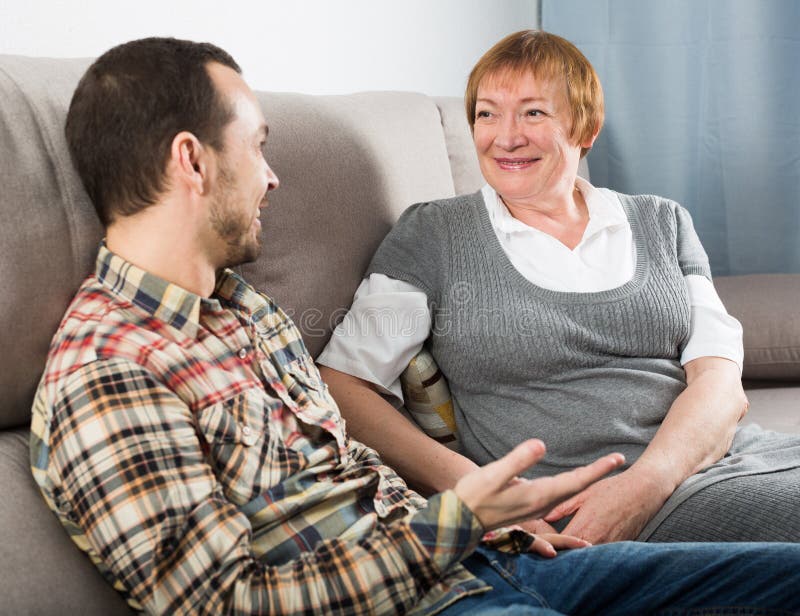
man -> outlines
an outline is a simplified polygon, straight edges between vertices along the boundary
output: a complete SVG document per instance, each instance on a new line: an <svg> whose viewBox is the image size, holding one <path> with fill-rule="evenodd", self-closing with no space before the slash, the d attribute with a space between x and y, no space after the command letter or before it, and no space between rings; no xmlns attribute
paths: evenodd
<svg viewBox="0 0 800 616"><path fill-rule="evenodd" d="M494 606L513 606L514 613L533 613L547 603L560 610L649 611L663 606L750 605L792 606L793 589L779 578L800 566L800 549L791 545L700 548L621 545L571 551L551 560L507 554L480 543L483 533L540 514L623 463L615 453L577 471L533 481L516 478L545 454L541 441L527 441L499 461L463 477L454 488L424 501L368 448L348 438L337 408L325 389L295 326L278 307L227 268L259 255L260 213L279 181L262 155L268 130L260 108L231 56L214 46L170 39L145 39L118 46L97 59L79 83L68 113L66 135L77 169L106 229L95 272L80 288L56 334L33 408L31 451L34 478L70 536L133 606L151 613L323 613L482 612ZM530 547L531 536L499 530L492 536L493 545L516 553ZM704 583L713 568L714 584Z"/></svg>

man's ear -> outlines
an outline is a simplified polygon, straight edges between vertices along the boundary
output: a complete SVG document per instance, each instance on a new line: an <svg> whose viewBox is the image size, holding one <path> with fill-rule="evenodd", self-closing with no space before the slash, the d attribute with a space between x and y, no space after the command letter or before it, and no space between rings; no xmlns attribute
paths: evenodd
<svg viewBox="0 0 800 616"><path fill-rule="evenodd" d="M185 186L199 195L207 193L209 182L209 162L210 151L191 132L183 131L175 136L172 142L170 153L170 163L174 170L173 180Z"/></svg>

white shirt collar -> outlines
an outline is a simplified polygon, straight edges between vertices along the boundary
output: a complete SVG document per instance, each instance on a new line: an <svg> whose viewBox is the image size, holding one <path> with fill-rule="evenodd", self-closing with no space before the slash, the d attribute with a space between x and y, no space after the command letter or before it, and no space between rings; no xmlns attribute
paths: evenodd
<svg viewBox="0 0 800 616"><path fill-rule="evenodd" d="M616 194L609 190L596 188L583 178L576 177L576 186L582 194L586 203L589 214L589 222L582 238L585 239L604 229L628 225L628 219ZM513 217L494 189L486 183L481 192L494 228L503 233L515 233L537 231Z"/></svg>

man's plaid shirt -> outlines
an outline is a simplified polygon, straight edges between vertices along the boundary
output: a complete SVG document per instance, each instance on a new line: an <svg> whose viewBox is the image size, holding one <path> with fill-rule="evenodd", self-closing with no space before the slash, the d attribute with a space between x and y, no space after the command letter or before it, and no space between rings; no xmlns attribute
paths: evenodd
<svg viewBox="0 0 800 616"><path fill-rule="evenodd" d="M30 455L35 481L73 540L133 606L153 613L196 614L396 613L439 609L463 595L488 589L458 564L479 543L483 528L451 490L426 501L415 493L368 448L346 436L343 420L292 322L276 305L229 270L220 275L213 297L204 299L139 269L101 246L94 275L87 279L72 302L51 345L49 359L34 402Z"/></svg>

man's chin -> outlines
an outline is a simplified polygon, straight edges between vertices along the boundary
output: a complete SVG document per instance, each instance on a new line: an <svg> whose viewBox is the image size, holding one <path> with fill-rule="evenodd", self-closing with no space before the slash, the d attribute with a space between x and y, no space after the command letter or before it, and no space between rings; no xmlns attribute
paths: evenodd
<svg viewBox="0 0 800 616"><path fill-rule="evenodd" d="M227 256L228 257L225 266L230 268L256 261L262 252L262 245L260 241L258 242L254 242L243 246L231 247Z"/></svg>

